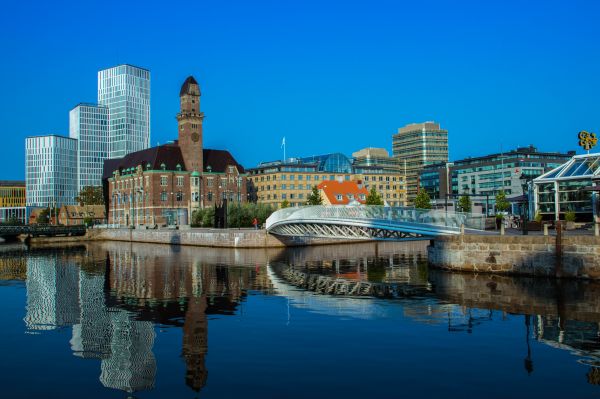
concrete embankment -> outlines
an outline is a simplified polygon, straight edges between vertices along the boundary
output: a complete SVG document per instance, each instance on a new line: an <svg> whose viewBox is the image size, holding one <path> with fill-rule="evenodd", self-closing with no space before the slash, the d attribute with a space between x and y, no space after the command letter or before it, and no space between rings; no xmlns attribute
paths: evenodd
<svg viewBox="0 0 600 399"><path fill-rule="evenodd" d="M440 237L433 240L428 248L428 261L432 267L456 271L533 276L544 276L574 278L583 278L600 280L600 237L588 236L506 236L484 235L463 235Z"/></svg>
<svg viewBox="0 0 600 399"><path fill-rule="evenodd" d="M182 245L226 248L282 248L292 246L321 245L336 244L357 243L353 240L340 240L309 238L293 238L287 239L268 234L265 230L243 229L162 229L154 230L122 228L118 229L89 229L84 237L41 237L31 238L31 242L44 244L70 242L101 241L110 241L133 242L161 244Z"/></svg>

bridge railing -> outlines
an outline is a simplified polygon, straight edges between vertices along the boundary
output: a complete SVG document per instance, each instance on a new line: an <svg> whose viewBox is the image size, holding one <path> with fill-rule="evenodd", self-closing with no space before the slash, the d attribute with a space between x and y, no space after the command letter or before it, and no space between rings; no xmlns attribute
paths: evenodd
<svg viewBox="0 0 600 399"><path fill-rule="evenodd" d="M381 222L400 223L398 222L425 224L444 227L451 230L458 230L462 224L468 229L484 230L485 226L485 216L481 214L454 212L448 212L444 210L433 210L417 209L409 207L363 206L311 206L284 208L275 212L267 219L266 224L267 229L274 225L284 222L330 219L339 219L364 222L368 220Z"/></svg>

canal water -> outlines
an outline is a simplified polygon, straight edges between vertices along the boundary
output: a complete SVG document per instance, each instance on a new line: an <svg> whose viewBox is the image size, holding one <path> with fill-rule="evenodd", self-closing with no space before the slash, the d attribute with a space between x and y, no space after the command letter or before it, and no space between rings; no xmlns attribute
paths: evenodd
<svg viewBox="0 0 600 399"><path fill-rule="evenodd" d="M446 273L428 269L424 242L374 243L275 250L233 250L122 243L99 243L55 248L8 245L0 246L0 378L3 398L57 397L64 398L236 398L353 398L446 397L469 398L574 398L597 397L600 392L600 283Z"/></svg>

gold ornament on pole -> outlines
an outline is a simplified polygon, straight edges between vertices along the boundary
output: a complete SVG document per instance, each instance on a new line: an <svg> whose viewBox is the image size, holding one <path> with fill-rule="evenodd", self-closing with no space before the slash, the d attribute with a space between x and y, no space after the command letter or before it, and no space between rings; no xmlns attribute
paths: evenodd
<svg viewBox="0 0 600 399"><path fill-rule="evenodd" d="M595 133L590 133L586 131L581 131L578 135L579 141L579 145L583 148L588 151L596 145L598 140Z"/></svg>

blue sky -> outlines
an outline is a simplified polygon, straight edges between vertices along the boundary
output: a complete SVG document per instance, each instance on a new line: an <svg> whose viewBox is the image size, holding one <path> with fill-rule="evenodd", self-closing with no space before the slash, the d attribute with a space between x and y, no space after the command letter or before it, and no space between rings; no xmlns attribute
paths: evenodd
<svg viewBox="0 0 600 399"><path fill-rule="evenodd" d="M451 160L532 144L545 151L578 150L576 134L579 130L600 131L600 2L594 1L304 1L258 1L88 2L6 2L0 15L0 133L3 139L0 155L7 166L0 178L24 178L24 137L49 133L68 135L68 111L79 102L96 102L97 70L125 62L152 70L151 131L153 145L175 138L179 86L188 75L193 74L201 84L205 147L229 149L245 167L282 157L281 140L286 137L288 156L304 156L337 151L348 154L367 146L391 148L391 135L407 123L435 120L448 130Z"/></svg>

